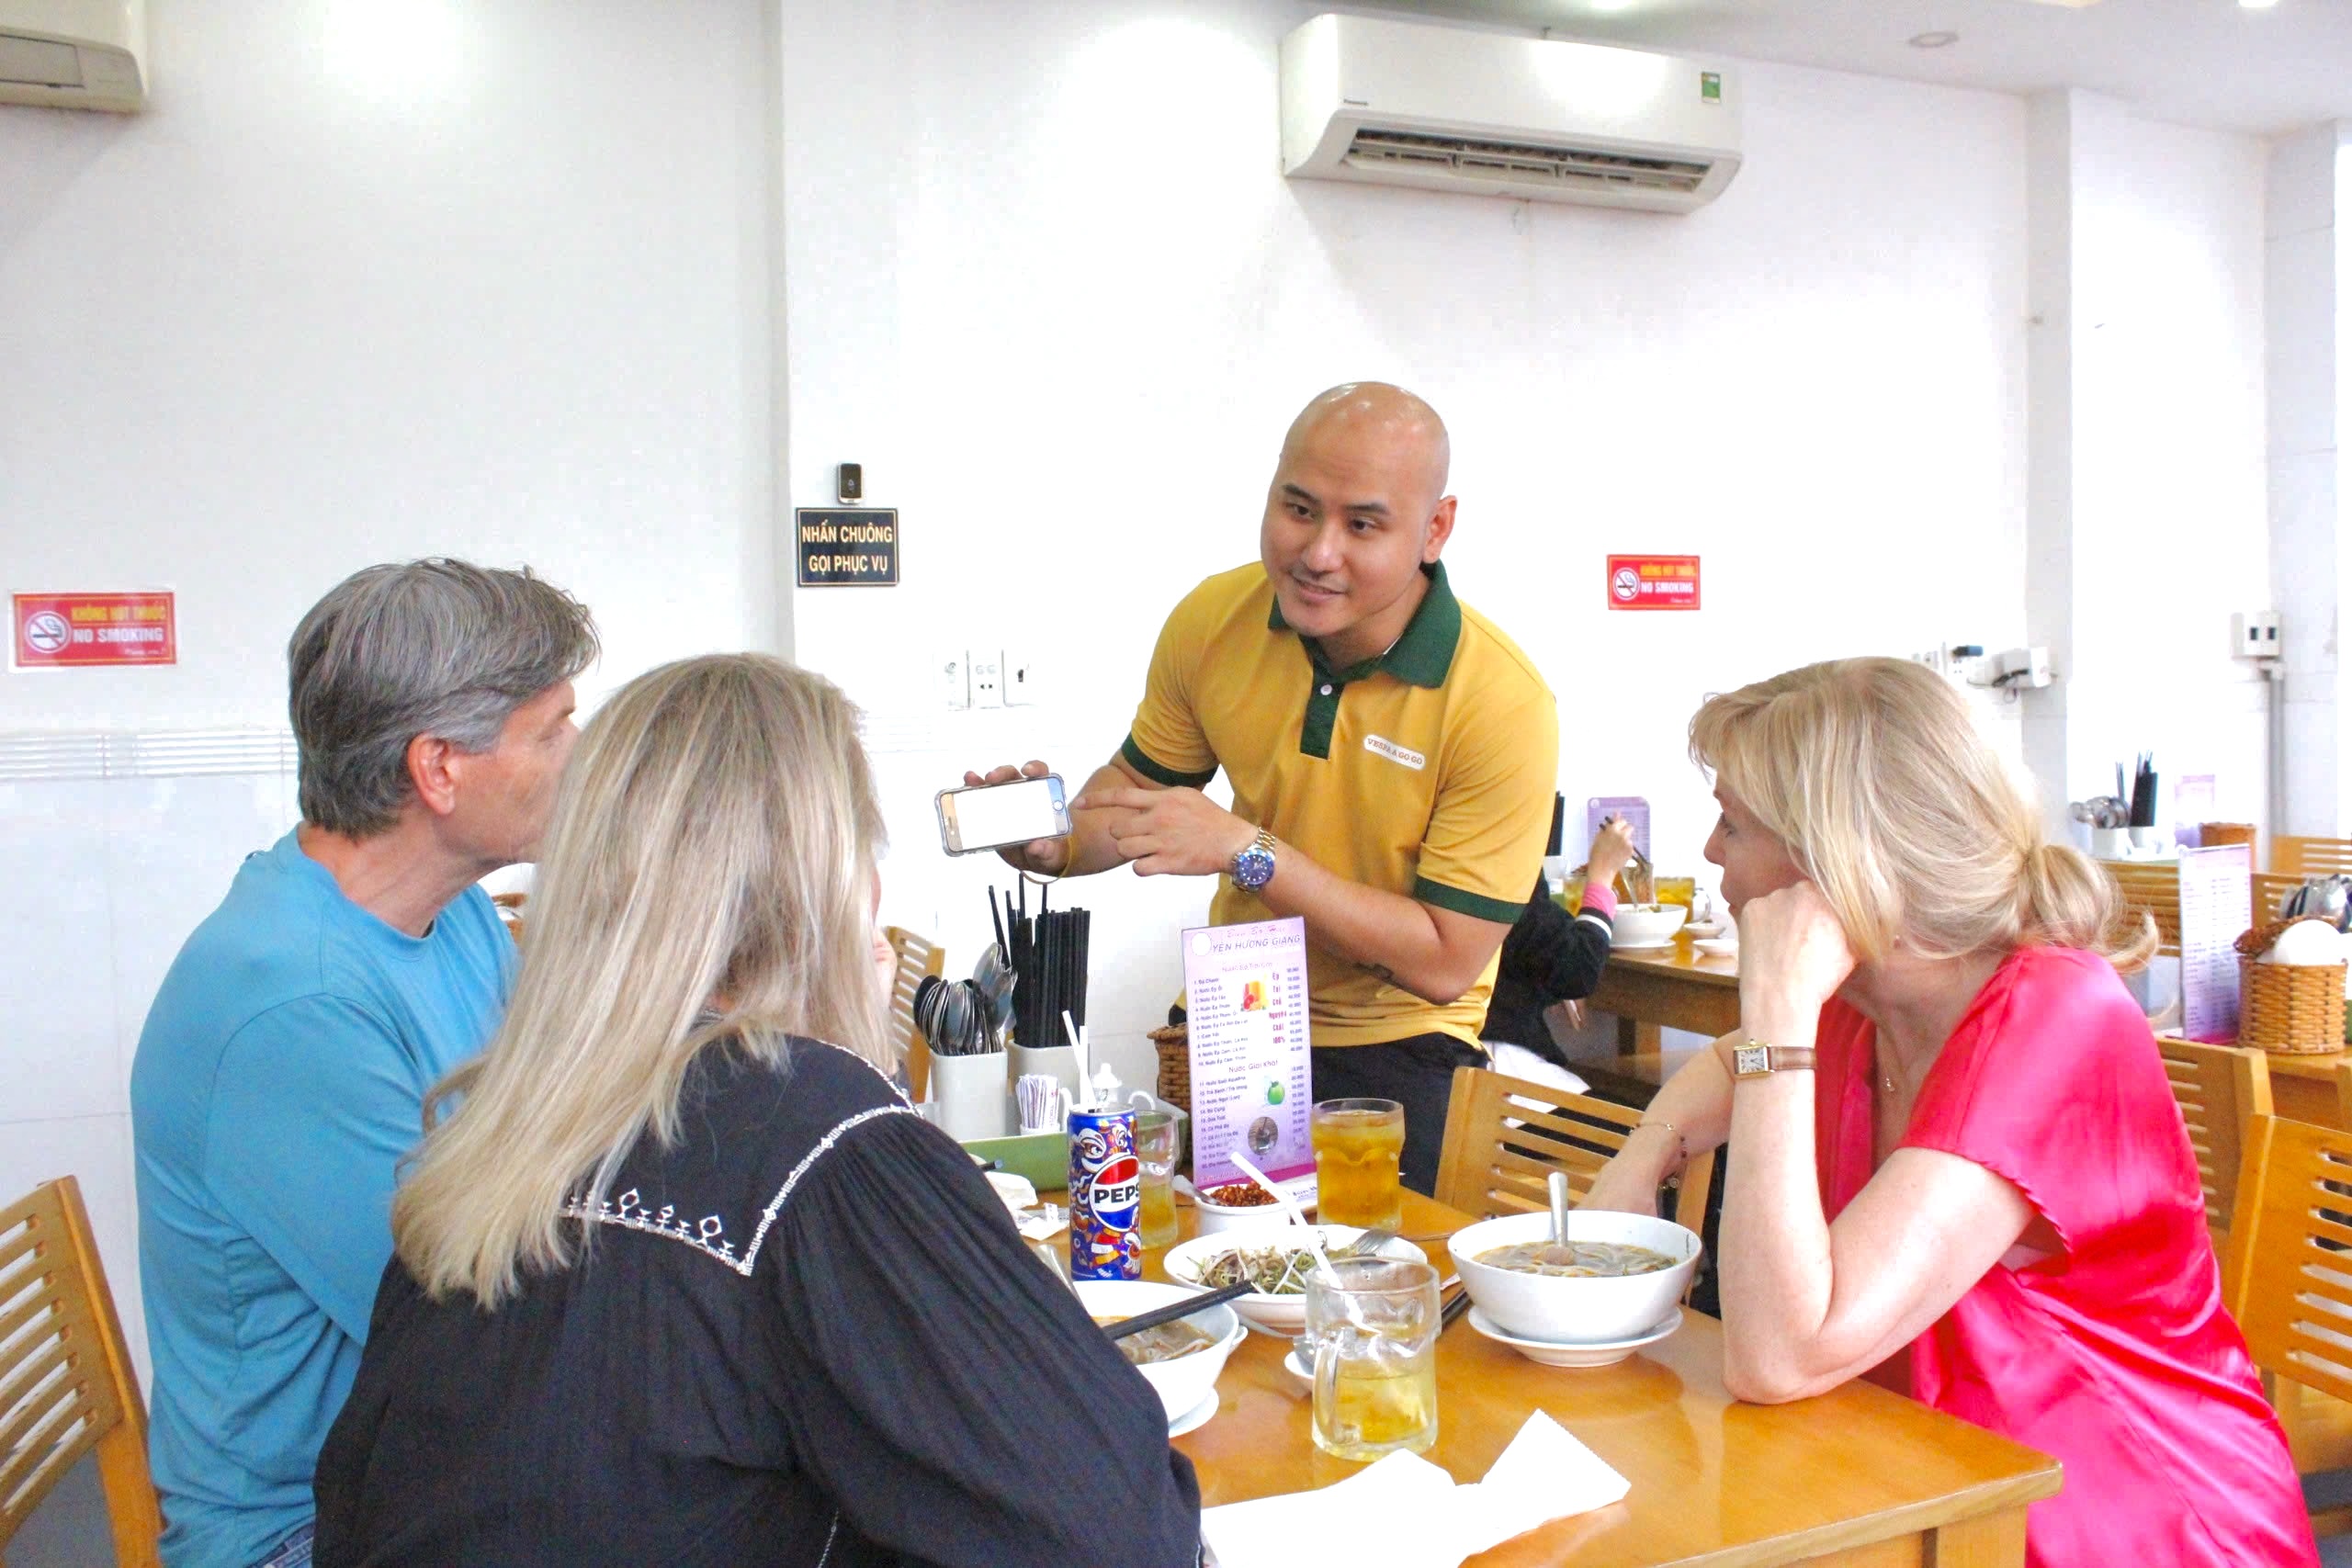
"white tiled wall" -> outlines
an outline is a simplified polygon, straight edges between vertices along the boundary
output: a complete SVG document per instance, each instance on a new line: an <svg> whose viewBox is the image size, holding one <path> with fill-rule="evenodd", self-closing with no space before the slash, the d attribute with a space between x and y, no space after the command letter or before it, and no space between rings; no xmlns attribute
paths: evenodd
<svg viewBox="0 0 2352 1568"><path fill-rule="evenodd" d="M0 1201L14 1198L41 1180L70 1173L80 1179L108 1276L142 1381L148 1371L138 1274L127 1084L138 1034L157 987L186 935L219 903L242 857L276 840L296 819L293 777L274 762L242 773L0 780L0 891L8 910L0 939L0 1081L11 1087L0 1102Z"/></svg>

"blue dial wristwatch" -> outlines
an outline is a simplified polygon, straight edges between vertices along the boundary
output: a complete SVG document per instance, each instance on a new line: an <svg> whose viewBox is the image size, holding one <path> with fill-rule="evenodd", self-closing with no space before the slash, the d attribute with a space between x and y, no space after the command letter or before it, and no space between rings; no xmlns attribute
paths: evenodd
<svg viewBox="0 0 2352 1568"><path fill-rule="evenodd" d="M1236 853L1231 863L1229 874L1236 886L1244 891L1254 892L1265 886L1273 875L1275 867L1274 847L1275 838L1270 829L1260 828L1252 842Z"/></svg>

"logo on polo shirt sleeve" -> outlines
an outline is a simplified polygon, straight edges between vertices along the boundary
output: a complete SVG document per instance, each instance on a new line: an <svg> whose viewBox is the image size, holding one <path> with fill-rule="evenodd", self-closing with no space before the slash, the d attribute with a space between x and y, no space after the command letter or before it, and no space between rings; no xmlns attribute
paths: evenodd
<svg viewBox="0 0 2352 1568"><path fill-rule="evenodd" d="M1412 770L1420 771L1425 767L1426 759L1423 754L1376 735L1366 735L1363 743L1364 749Z"/></svg>

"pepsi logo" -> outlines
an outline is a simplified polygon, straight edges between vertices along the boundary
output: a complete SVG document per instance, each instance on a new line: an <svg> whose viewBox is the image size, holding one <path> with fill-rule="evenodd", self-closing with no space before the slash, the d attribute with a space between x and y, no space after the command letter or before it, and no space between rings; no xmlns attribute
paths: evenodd
<svg viewBox="0 0 2352 1568"><path fill-rule="evenodd" d="M1140 1191L1138 1161L1131 1154L1113 1158L1097 1171L1090 1183L1088 1206L1096 1224L1108 1230L1124 1231L1136 1228Z"/></svg>

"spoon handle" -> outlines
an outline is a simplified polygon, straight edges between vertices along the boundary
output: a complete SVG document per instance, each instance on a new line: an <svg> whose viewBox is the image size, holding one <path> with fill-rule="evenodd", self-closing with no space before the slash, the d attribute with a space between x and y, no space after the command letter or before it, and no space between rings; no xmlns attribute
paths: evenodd
<svg viewBox="0 0 2352 1568"><path fill-rule="evenodd" d="M1565 1244L1566 1240L1566 1217L1569 1207L1569 1181L1566 1173L1555 1169L1546 1177L1551 1219L1551 1240L1556 1244Z"/></svg>

